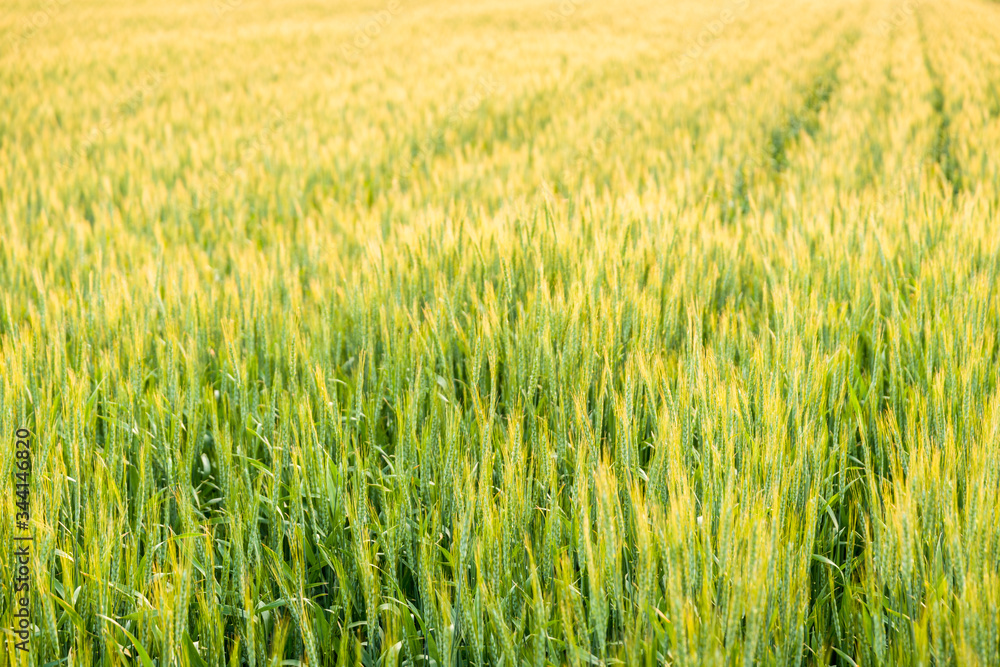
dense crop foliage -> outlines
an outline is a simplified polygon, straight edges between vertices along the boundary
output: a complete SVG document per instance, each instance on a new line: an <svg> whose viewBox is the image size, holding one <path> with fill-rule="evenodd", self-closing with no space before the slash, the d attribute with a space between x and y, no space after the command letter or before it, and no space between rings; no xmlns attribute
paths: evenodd
<svg viewBox="0 0 1000 667"><path fill-rule="evenodd" d="M0 665L398 665L559 664L1000 665L1000 152L1000 5L979 0L675 3L373 1L334 8L304 1L190 0L181 3L5 0L0 51L0 509ZM31 656L13 648L14 431L32 431Z"/></svg>

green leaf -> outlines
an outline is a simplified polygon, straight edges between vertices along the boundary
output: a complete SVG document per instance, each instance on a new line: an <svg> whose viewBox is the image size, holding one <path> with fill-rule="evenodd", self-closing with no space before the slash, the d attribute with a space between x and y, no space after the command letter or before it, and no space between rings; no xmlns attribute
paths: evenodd
<svg viewBox="0 0 1000 667"><path fill-rule="evenodd" d="M112 618L100 614L96 614L100 617L108 621L119 628L133 644L139 654L143 667L154 667L154 663L153 663L144 647L140 643L137 638Z"/></svg>
<svg viewBox="0 0 1000 667"><path fill-rule="evenodd" d="M208 667L207 663L202 659L197 649L194 645L187 631L184 631L182 637L183 644L190 663L196 667Z"/></svg>

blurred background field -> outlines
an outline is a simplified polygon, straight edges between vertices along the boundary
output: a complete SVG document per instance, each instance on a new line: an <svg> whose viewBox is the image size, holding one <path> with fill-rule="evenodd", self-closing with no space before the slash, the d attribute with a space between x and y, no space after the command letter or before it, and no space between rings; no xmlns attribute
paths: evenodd
<svg viewBox="0 0 1000 667"><path fill-rule="evenodd" d="M998 197L1000 158L1000 4L983 0L728 0L714 3L580 0L447 3L439 0L99 2L14 0L0 10L0 499L3 517L15 517L14 431L33 432L31 654L13 648L13 557L0 557L0 665L169 665L1000 664L1000 343ZM3 519L0 546L12 553L15 527Z"/></svg>

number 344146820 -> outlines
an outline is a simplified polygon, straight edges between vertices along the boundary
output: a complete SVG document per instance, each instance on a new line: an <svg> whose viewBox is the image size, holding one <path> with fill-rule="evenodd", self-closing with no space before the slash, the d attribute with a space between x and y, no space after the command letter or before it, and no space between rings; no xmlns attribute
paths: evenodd
<svg viewBox="0 0 1000 667"><path fill-rule="evenodd" d="M31 468L31 458L27 430L19 429L17 436L15 458L15 473L16 485L15 492L17 509L20 510L17 515L16 520L28 520L29 504L29 487Z"/></svg>

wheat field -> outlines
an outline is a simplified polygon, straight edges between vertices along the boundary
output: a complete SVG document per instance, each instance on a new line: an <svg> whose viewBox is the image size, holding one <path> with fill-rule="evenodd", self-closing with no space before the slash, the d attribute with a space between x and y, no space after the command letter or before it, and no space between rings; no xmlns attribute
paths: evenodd
<svg viewBox="0 0 1000 667"><path fill-rule="evenodd" d="M983 0L686 1L200 0L5 0L0 19L0 667L368 665L1000 665L1000 3Z"/></svg>

